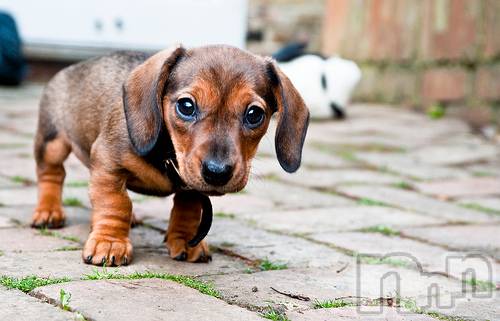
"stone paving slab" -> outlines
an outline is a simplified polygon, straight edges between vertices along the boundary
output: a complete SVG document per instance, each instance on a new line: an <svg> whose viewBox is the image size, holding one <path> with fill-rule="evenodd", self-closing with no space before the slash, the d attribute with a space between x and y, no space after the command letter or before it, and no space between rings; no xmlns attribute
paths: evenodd
<svg viewBox="0 0 500 321"><path fill-rule="evenodd" d="M295 312L291 312L287 315L291 321L329 321L334 320L357 321L427 321L435 321L436 319L424 314L411 313L411 312L389 307L384 307L381 313L378 310L378 308L370 309L367 307L363 307L362 313L358 312L357 307L346 307L342 308L329 308Z"/></svg>
<svg viewBox="0 0 500 321"><path fill-rule="evenodd" d="M65 321L76 320L76 316L74 313L66 311L52 305L45 303L18 290L7 290L1 287L0 288L0 320L11 321L31 321L35 320L40 321Z"/></svg>
<svg viewBox="0 0 500 321"><path fill-rule="evenodd" d="M497 291L493 293L491 298L474 298L469 295L465 298L457 299L451 308L445 307L436 307L435 305L427 310L436 311L442 314L453 318L457 318L469 320L497 321L500 320L500 292Z"/></svg>
<svg viewBox="0 0 500 321"><path fill-rule="evenodd" d="M292 175L285 173L279 173L279 179L293 184L316 188L332 188L338 185L345 184L363 184L367 185L382 184L396 184L405 180L400 177L394 175L368 170L361 169L313 170L304 169Z"/></svg>
<svg viewBox="0 0 500 321"><path fill-rule="evenodd" d="M485 208L492 209L500 212L500 197L475 197L473 198L462 198L458 200L459 204L467 206L468 205L475 204Z"/></svg>
<svg viewBox="0 0 500 321"><path fill-rule="evenodd" d="M413 191L384 187L379 187L375 188L367 186L348 186L337 189L341 192L354 197L371 199L410 210L440 218L446 219L451 221L474 222L479 222L498 221L499 217L494 215L490 215L477 211L464 208L451 203L444 202L425 196L419 194Z"/></svg>
<svg viewBox="0 0 500 321"><path fill-rule="evenodd" d="M333 206L342 206L354 204L352 200L327 193L323 193L303 188L268 180L264 180L260 181L253 181L249 182L245 190L248 194L269 199L273 201L274 205L279 208L289 209L322 207Z"/></svg>
<svg viewBox="0 0 500 321"><path fill-rule="evenodd" d="M78 245L78 243L54 237L41 235L39 231L34 229L8 228L0 229L0 250L4 252L33 252L55 250L64 247L69 247Z"/></svg>
<svg viewBox="0 0 500 321"><path fill-rule="evenodd" d="M51 251L41 251L35 252L32 251L19 253L9 252L5 252L0 258L0 275L6 275L19 278L31 275L35 275L41 277L49 277L58 278L67 277L77 280L88 274L93 274L95 270L102 272L102 268L91 265L84 264L81 258L81 250ZM165 249L138 249L134 251L134 260L130 265L117 268L106 268L107 272L111 273L130 274L136 272L148 272L165 273L196 276L200 275L233 273L242 272L249 267L240 260L216 253L213 253L213 259L210 263L196 264L175 261L171 259Z"/></svg>
<svg viewBox="0 0 500 321"><path fill-rule="evenodd" d="M395 262L407 263L409 267L427 272L440 273L445 275L449 275L461 280L464 273L469 269L474 270L476 278L480 280L498 282L500 285L500 264L496 263L491 257L482 257L468 256L469 253L463 252L451 252L440 247L396 236L387 236L375 233L361 233L321 233L310 235L309 238L347 249L360 254L386 258Z"/></svg>
<svg viewBox="0 0 500 321"><path fill-rule="evenodd" d="M7 218L14 222L24 227L30 227L31 223L32 216L34 208L34 205L21 205L17 206L6 206L0 207L0 217ZM79 224L87 223L91 220L91 215L90 210L86 208L70 206L71 207L65 206L64 210L66 217L66 226L78 225Z"/></svg>
<svg viewBox="0 0 500 321"><path fill-rule="evenodd" d="M470 177L471 174L458 168L426 164L418 161L406 154L396 153L363 152L362 152L355 153L355 157L360 160L377 167L395 172L408 177L426 180Z"/></svg>
<svg viewBox="0 0 500 321"><path fill-rule="evenodd" d="M449 226L445 229L436 227L414 228L409 228L401 230L403 234L409 236L422 240L448 247L454 249L466 251L478 251L486 253L493 256L500 261L500 225L496 225L475 225L453 226Z"/></svg>
<svg viewBox="0 0 500 321"><path fill-rule="evenodd" d="M266 259L275 263L286 264L290 267L306 267L329 266L339 262L344 262L350 258L339 252L328 247L310 242L299 238L271 233L256 228L245 226L240 223L233 220L224 220L220 219L215 221L207 239L210 244L230 251L238 255L251 260L264 260Z"/></svg>
<svg viewBox="0 0 500 321"><path fill-rule="evenodd" d="M35 295L49 298L58 301L60 288L71 294L70 307L92 320L102 320L117 321L128 320L132 317L134 321L169 320L189 321L210 320L230 321L239 320L263 320L258 314L233 305L229 305L223 301L207 295L202 294L195 290L170 281L155 279L145 279L141 280L118 280L86 281L74 282L43 287L33 291Z"/></svg>
<svg viewBox="0 0 500 321"><path fill-rule="evenodd" d="M500 197L500 179L495 177L474 177L465 179L416 183L415 186L417 190L425 194L432 195L442 199L472 196L481 196L496 195Z"/></svg>
<svg viewBox="0 0 500 321"><path fill-rule="evenodd" d="M461 286L459 282L440 276L428 276L412 270L381 265L371 265L363 264L358 268L352 259L348 264L338 263L328 268L295 269L259 272L250 274L240 274L205 276L201 279L214 283L215 288L219 290L226 301L244 306L257 307L265 307L270 304L278 306L284 305L290 310L302 310L311 308L316 300L322 301L342 297L354 296L369 299L376 299L387 296L393 297L397 294L402 297L416 297L426 294L430 284L436 284L443 295L461 292ZM308 297L310 301L298 300L274 291L271 287L281 292ZM398 286L396 275L400 278L402 286Z"/></svg>
<svg viewBox="0 0 500 321"><path fill-rule="evenodd" d="M249 212L236 215L239 218L249 220L258 227L264 229L280 231L292 234L297 233L301 234L310 233L349 231L380 225L396 228L407 226L418 226L438 224L443 224L447 220L417 214L410 212L387 207L375 206L352 206L340 207L341 206L315 209L280 211L261 211Z"/></svg>
<svg viewBox="0 0 500 321"><path fill-rule="evenodd" d="M442 166L453 165L460 165L492 159L498 159L500 152L499 147L489 144L465 144L452 145L449 144L440 146L438 145L427 146L412 153L410 156L418 162L426 163L426 164Z"/></svg>

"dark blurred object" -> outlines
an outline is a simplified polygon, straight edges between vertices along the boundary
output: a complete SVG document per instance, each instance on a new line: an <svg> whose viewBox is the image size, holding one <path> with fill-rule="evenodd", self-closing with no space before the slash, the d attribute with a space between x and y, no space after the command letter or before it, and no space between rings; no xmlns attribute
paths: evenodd
<svg viewBox="0 0 500 321"><path fill-rule="evenodd" d="M277 51L272 55L274 59L275 59L279 62L287 62L305 54L305 50L308 45L306 42L293 42L286 45Z"/></svg>
<svg viewBox="0 0 500 321"><path fill-rule="evenodd" d="M21 42L14 19L9 14L0 11L0 85L19 85L24 77L26 69L26 64L22 53Z"/></svg>

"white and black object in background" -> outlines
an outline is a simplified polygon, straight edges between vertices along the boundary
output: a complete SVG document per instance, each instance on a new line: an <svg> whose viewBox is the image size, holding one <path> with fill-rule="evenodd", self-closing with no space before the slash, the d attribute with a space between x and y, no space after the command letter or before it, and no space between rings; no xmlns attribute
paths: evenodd
<svg viewBox="0 0 500 321"><path fill-rule="evenodd" d="M346 108L350 101L353 92L361 77L361 71L355 62L337 56L327 57L317 54L305 52L307 44L303 43L291 43L276 52L273 56L278 62L281 69L289 78L300 93L310 111L312 119L344 118L346 115Z"/></svg>

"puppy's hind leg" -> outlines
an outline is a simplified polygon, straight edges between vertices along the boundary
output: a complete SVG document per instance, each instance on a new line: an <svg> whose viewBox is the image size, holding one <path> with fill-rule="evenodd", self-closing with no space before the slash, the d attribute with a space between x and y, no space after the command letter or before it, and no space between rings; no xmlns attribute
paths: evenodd
<svg viewBox="0 0 500 321"><path fill-rule="evenodd" d="M69 143L62 138L57 136L54 131L51 136L43 125L39 127L35 142L35 150L36 166L38 181L38 204L34 212L32 219L32 227L43 228L58 228L63 226L65 221L65 216L62 207L62 189L65 176L65 171L63 164L72 149Z"/></svg>

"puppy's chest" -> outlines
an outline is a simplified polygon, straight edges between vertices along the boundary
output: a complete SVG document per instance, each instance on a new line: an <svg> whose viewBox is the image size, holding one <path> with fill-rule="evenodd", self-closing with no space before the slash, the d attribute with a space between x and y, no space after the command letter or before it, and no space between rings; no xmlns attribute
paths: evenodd
<svg viewBox="0 0 500 321"><path fill-rule="evenodd" d="M149 164L140 162L128 167L130 174L127 180L127 188L135 192L147 195L160 196L166 196L172 194L174 190L172 183L164 172Z"/></svg>

